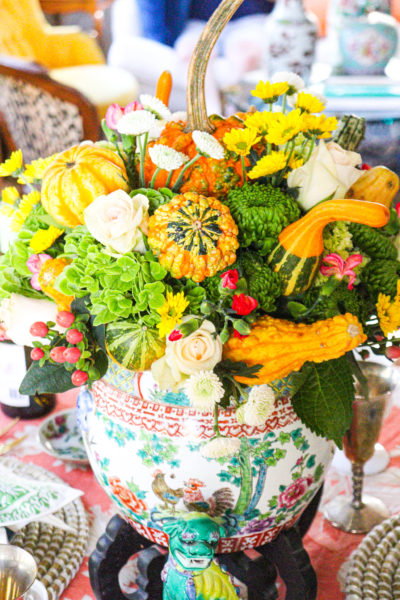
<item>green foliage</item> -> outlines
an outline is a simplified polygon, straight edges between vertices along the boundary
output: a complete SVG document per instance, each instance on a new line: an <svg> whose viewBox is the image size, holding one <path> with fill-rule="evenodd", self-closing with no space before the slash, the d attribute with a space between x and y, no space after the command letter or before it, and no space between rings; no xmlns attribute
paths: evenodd
<svg viewBox="0 0 400 600"><path fill-rule="evenodd" d="M132 191L129 195L132 197L137 194L142 194L146 196L149 200L149 214L152 215L155 211L160 206L169 202L175 195L169 188L160 188L156 190L149 188L140 188Z"/></svg>
<svg viewBox="0 0 400 600"><path fill-rule="evenodd" d="M246 184L241 187L230 190L224 202L230 209L232 215L239 228L239 242L242 247L254 246L263 255L268 254L277 241L278 235L286 226L300 218L301 212L298 204L292 196L269 184Z"/></svg>
<svg viewBox="0 0 400 600"><path fill-rule="evenodd" d="M354 398L354 387L351 367L347 358L344 356L340 358L316 364L311 362L306 363L302 368L297 379L297 385L301 384L292 398L294 410L303 423L315 433L333 440L340 449L342 445L342 438L350 426L353 414L352 405Z"/></svg>
<svg viewBox="0 0 400 600"><path fill-rule="evenodd" d="M26 374L20 386L19 390L21 394L30 395L49 393L61 393L69 390L75 387L71 381L71 373L61 364L52 364L47 362L41 367L38 362L33 362Z"/></svg>
<svg viewBox="0 0 400 600"><path fill-rule="evenodd" d="M379 258L396 260L397 256L397 250L391 241L378 230L363 224L355 223L349 223L348 226L349 230L352 234L354 246L358 247L370 257L373 258Z"/></svg>
<svg viewBox="0 0 400 600"><path fill-rule="evenodd" d="M354 248L351 234L347 222L339 221L327 225L324 229L323 236L325 254L336 253L340 254L343 258L347 258Z"/></svg>
<svg viewBox="0 0 400 600"><path fill-rule="evenodd" d="M164 304L166 287L164 280L168 272L158 262L150 251L143 255L136 252L129 252L120 256L110 253L88 233L84 226L79 226L65 237L65 256L73 259L73 263L64 269L57 282L58 289L68 295L73 295L78 298L89 296L88 309L95 317L93 324L97 326L133 316L133 321L141 321L151 327L158 323L160 318L156 311Z"/></svg>
<svg viewBox="0 0 400 600"><path fill-rule="evenodd" d="M275 301L282 293L282 284L280 275L272 270L259 255L253 252L243 252L240 257L239 263L242 267L243 274L247 282L249 295L256 299L260 308L266 312L271 312L276 308Z"/></svg>
<svg viewBox="0 0 400 600"><path fill-rule="evenodd" d="M347 282L343 281L332 291L331 295L321 295L321 288L312 288L305 293L303 301L305 306L310 309L307 315L307 321L312 322L322 319L334 317L336 315L348 312L356 316L363 324L374 310L375 304L367 297L360 293L357 287L349 291Z"/></svg>
<svg viewBox="0 0 400 600"><path fill-rule="evenodd" d="M394 297L397 291L397 281L400 276L400 262L396 260L382 259L372 260L363 270L361 274L361 280L374 301L375 301L380 293Z"/></svg>

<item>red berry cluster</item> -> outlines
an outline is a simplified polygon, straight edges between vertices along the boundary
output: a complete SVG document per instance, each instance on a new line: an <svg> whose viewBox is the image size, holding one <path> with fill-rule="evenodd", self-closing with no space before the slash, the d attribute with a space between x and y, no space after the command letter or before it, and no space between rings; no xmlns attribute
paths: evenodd
<svg viewBox="0 0 400 600"><path fill-rule="evenodd" d="M88 381L90 372L92 369L92 379L96 378L95 369L88 367L89 364L84 359L90 357L82 330L85 330L83 321L78 321L72 312L64 311L57 312L56 321L57 325L66 329L64 335L52 328L56 324L52 323L36 322L30 327L30 334L35 337L46 338L50 340L50 344L43 344L39 342L35 342L35 346L31 352L31 356L32 360L45 362L47 360L62 364L69 370L73 370L71 377L72 384L79 387ZM84 368L88 368L89 373L81 368L73 369L72 365L77 365ZM63 337L69 346L57 344L64 342ZM56 340L57 345L53 345Z"/></svg>

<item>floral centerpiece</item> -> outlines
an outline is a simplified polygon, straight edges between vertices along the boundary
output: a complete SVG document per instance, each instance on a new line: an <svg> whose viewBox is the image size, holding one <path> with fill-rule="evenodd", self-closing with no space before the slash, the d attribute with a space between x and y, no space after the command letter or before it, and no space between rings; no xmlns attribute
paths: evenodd
<svg viewBox="0 0 400 600"><path fill-rule="evenodd" d="M259 531L298 513L317 488L307 489L321 477L323 468L320 464L312 478L308 472L316 463L302 428L340 444L351 422L355 377L365 382L351 351L362 345L364 355L371 351L395 358L400 354L399 340L387 338L400 327L400 264L396 245L400 219L391 205L398 188L398 176L383 167L370 169L355 150L361 138L354 123L337 131L337 119L324 115L325 100L305 89L302 79L291 73L277 73L270 81L260 82L251 94L265 103L265 110L201 120L201 103L189 103L188 115L170 113L165 87L159 85L158 96L143 95L128 107L110 106L102 126L107 141L84 143L59 154L24 165L21 151L14 152L0 167L0 175L14 177L25 192L11 186L2 191L2 210L17 235L0 262L1 318L6 335L17 343L32 345L32 364L21 385L21 393L61 392L86 384L100 399L101 377L117 386L125 385L130 373L141 375L128 390L133 396L182 407L177 415L203 414L212 431L200 448L203 458L230 465L217 476L242 488L234 507L230 489L217 490L205 503L200 489L205 483L193 478L185 482L186 489L168 487L161 469L153 473L152 492L163 501L160 516L148 510L144 492L133 482L124 487L119 477L106 475L110 459L101 455L93 441L94 470L113 498L129 514L145 518L149 527L167 514L170 520L181 500L189 510L205 510L235 522L230 531ZM268 466L275 466L288 452L273 443L292 444L300 454L291 470L291 486L281 486L262 511L259 506ZM147 468L167 462L171 468L177 467L176 446L156 428L153 437L143 434L143 446L137 453ZM273 430L273 412L286 406L290 396L290 424L295 420L302 427L276 435ZM106 435L122 447L135 437L120 424L106 422ZM114 414L123 419L131 409L144 420L150 405L137 405L126 396ZM100 409L121 402L108 388L97 404L97 416L107 422ZM262 444L252 438L244 444L245 432L263 433ZM250 483L258 471L258 485Z"/></svg>

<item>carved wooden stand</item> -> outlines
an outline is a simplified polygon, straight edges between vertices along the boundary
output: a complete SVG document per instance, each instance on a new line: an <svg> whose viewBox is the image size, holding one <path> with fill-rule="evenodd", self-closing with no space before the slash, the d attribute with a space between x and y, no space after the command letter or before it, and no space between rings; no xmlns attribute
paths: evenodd
<svg viewBox="0 0 400 600"><path fill-rule="evenodd" d="M162 585L160 574L167 558L166 552L139 534L119 516L115 515L110 521L104 534L99 538L96 548L89 560L90 581L97 600L162 600ZM253 560L243 552L228 554L221 554L217 556L219 562L226 567L227 571L241 581L248 588L248 600L275 600L279 597L275 583L278 571L286 586L286 600L315 600L317 592L317 579L308 555L302 544L302 539L312 522L317 511L322 491L322 487L294 527L281 533L275 540L256 549L260 556ZM131 556L139 552L138 564L139 574L137 581L138 589L131 594L124 595L119 587L118 576L120 570Z"/></svg>

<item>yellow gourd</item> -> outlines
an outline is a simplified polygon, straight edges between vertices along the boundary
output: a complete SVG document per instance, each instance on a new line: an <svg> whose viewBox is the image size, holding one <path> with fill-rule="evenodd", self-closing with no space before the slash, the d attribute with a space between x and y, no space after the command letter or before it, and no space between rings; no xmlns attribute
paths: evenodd
<svg viewBox="0 0 400 600"><path fill-rule="evenodd" d="M41 191L41 199L43 207L57 222L66 227L74 227L84 223L83 214L86 207L97 197L101 195L106 195L118 189L128 191L127 174L123 161L114 151L89 144L82 144L73 147L57 155L44 174Z"/></svg>
<svg viewBox="0 0 400 600"><path fill-rule="evenodd" d="M390 210L392 202L398 191L400 186L400 180L396 173L383 166L377 166L367 170L366 169L356 182L350 187L346 193L346 198L353 198L382 204Z"/></svg>
<svg viewBox="0 0 400 600"><path fill-rule="evenodd" d="M159 207L149 221L148 232L148 242L151 249L158 258L160 264L170 271L173 277L178 278L187 277L199 282L214 275L219 271L236 261L236 250L239 246L237 238L238 229L230 213L229 208L214 198L200 195L196 193L187 192L176 196L169 202Z"/></svg>
<svg viewBox="0 0 400 600"><path fill-rule="evenodd" d="M242 339L232 336L224 346L224 358L237 362L245 362L249 367L258 364L263 365L254 378L236 377L237 380L250 386L268 383L287 376L293 371L298 371L306 361L312 361L318 363L340 357L364 342L366 338L361 325L356 316L347 313L306 325L302 323L298 324L284 320L266 316L261 317L255 322L249 335Z"/></svg>
<svg viewBox="0 0 400 600"><path fill-rule="evenodd" d="M65 267L71 263L71 260L63 258L56 258L54 259L50 259L44 262L40 270L38 280L42 290L45 294L54 300L57 305L57 309L60 311L69 311L74 297L63 294L54 287L57 277L61 274Z"/></svg>

